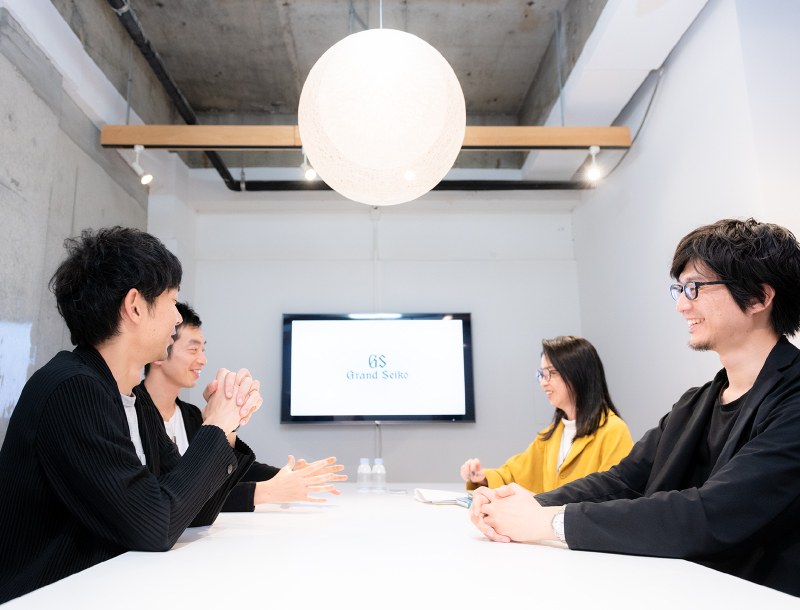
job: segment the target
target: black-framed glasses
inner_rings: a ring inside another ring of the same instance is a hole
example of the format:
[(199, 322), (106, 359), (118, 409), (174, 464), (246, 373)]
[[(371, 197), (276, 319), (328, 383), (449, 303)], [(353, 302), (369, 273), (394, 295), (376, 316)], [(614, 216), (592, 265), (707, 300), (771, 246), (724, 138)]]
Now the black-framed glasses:
[(695, 300), (698, 295), (699, 287), (706, 285), (727, 284), (727, 281), (712, 281), (710, 282), (688, 282), (682, 285), (680, 284), (672, 284), (669, 288), (672, 299), (677, 302), (682, 291), (684, 293), (688, 300)]
[(550, 369), (546, 368), (544, 369), (540, 369), (536, 371), (536, 378), (540, 383), (543, 379), (548, 382), (553, 374), (558, 375), (558, 370), (550, 368)]

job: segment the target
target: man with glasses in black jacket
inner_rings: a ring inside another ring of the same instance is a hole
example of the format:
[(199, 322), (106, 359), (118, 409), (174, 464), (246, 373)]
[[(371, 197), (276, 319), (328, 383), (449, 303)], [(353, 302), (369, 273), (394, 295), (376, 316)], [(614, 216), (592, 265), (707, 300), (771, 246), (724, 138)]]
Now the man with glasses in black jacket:
[[(207, 418), (183, 458), (164, 434), (159, 417), (138, 418), (132, 393), (144, 364), (164, 358), (176, 325), (182, 322), (175, 305), (182, 272), (180, 262), (157, 238), (134, 229), (116, 228), (82, 232), (82, 237), (66, 241), (68, 256), (50, 280), (59, 311), (67, 324), (76, 350), (58, 354), (28, 380), (12, 414), (0, 457), (0, 604), (131, 550), (164, 552), (172, 547), (187, 526), (209, 525), (217, 516), (229, 492), (255, 460), (247, 445), (234, 443), (233, 430), (246, 421), (262, 401), (257, 391), (250, 391), (255, 383), (244, 368), (237, 375), (221, 368), (214, 387), (207, 392)], [(142, 438), (160, 428), (162, 442), (143, 448)]]
[(781, 226), (750, 221), (726, 220), (696, 229), (679, 242), (670, 271), (677, 282), (669, 289), (688, 325), (691, 349), (717, 351), (723, 367), (712, 381), (686, 392), (667, 415), (635, 445), (629, 455), (607, 472), (595, 473), (550, 492), (534, 496), (515, 485), (494, 490), (478, 489), (470, 513), (473, 523), (489, 538), (496, 541), (562, 540), (572, 549), (691, 559), (704, 565), (800, 597), (800, 382), (800, 351), (785, 338), (800, 330), (800, 246), (793, 234)]

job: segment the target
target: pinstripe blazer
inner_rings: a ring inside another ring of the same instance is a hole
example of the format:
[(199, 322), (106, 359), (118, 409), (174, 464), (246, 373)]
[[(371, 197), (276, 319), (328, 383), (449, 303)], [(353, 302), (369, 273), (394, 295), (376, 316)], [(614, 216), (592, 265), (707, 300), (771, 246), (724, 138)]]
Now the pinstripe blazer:
[[(101, 355), (93, 348), (78, 347), (72, 352), (61, 352), (28, 380), (10, 420), (0, 457), (0, 604), (130, 550), (165, 551), (170, 549), (187, 526), (207, 525), (215, 519), (231, 488), (251, 464), (255, 456), (231, 449), (221, 429), (208, 425), (196, 434), (192, 445), (182, 459), (170, 441), (149, 448), (145, 467), (135, 453), (117, 384)], [(161, 422), (143, 417), (139, 424), (142, 434)]]

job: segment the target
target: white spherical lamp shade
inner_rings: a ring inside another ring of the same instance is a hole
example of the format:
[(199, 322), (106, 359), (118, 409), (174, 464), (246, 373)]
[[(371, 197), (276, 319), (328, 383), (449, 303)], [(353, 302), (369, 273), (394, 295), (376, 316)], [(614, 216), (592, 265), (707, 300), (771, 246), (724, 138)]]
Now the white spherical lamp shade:
[(312, 68), (301, 94), (298, 119), (301, 140), (309, 159), (321, 178), (336, 191), (350, 199), (372, 205), (394, 205), (418, 198), (436, 185), (453, 165), (464, 140), (466, 117), (463, 93), (452, 68), (437, 50), (416, 36), (398, 30), (374, 29), (350, 35), (329, 49)]

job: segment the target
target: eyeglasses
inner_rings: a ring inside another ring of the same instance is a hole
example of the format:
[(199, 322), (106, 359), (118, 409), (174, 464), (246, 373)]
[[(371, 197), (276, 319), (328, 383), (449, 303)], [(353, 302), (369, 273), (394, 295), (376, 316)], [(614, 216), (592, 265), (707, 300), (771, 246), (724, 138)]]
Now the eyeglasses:
[(558, 371), (555, 369), (550, 369), (546, 368), (544, 369), (540, 369), (536, 371), (536, 376), (538, 381), (540, 382), (544, 379), (545, 381), (549, 381), (552, 375), (558, 375)]
[(682, 291), (684, 293), (688, 300), (695, 300), (698, 295), (699, 287), (706, 285), (727, 284), (727, 281), (713, 281), (711, 282), (688, 282), (682, 285), (680, 284), (674, 284), (669, 287), (671, 296), (674, 301), (678, 301), (678, 300)]

